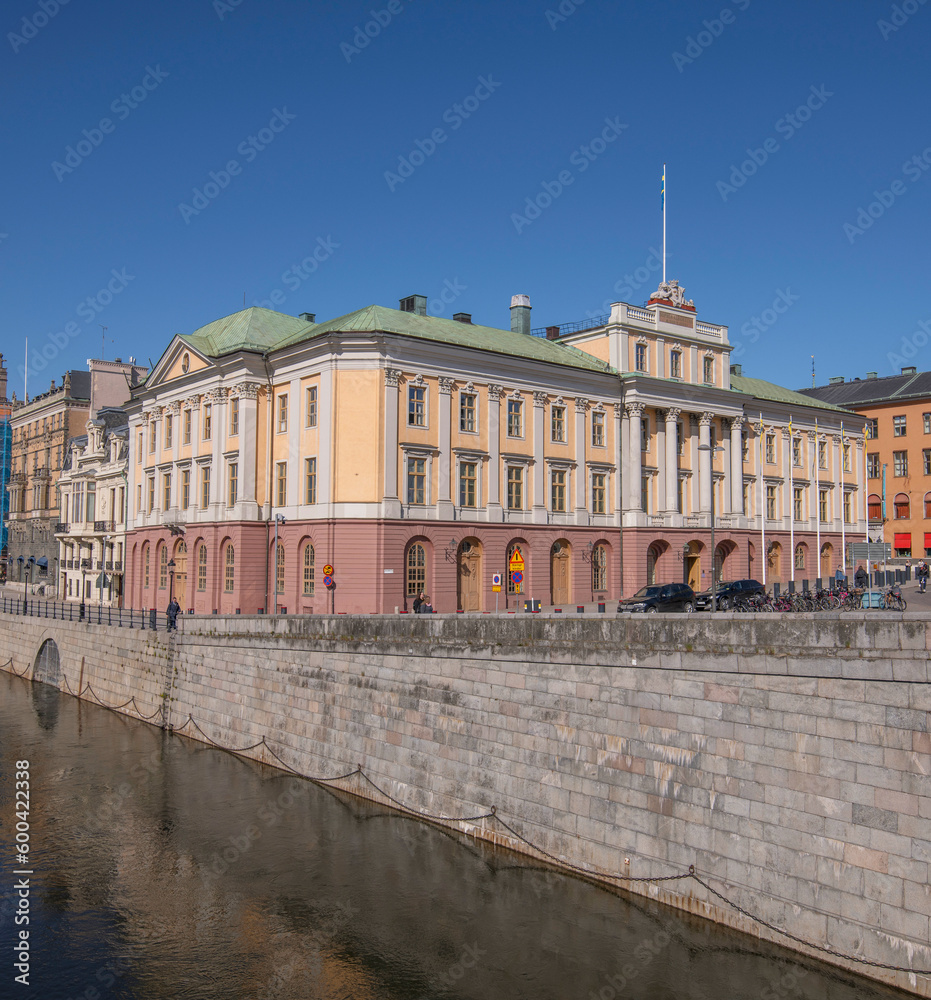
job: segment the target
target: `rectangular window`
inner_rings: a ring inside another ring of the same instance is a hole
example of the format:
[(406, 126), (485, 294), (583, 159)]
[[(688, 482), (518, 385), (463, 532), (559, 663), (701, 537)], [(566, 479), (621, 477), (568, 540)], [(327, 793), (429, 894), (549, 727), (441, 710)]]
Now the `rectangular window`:
[(606, 514), (606, 473), (592, 473), (592, 492), (591, 501), (593, 514)]
[(852, 524), (852, 504), (851, 500), (852, 494), (849, 492), (843, 492), (843, 518), (845, 524)]
[(705, 356), (703, 359), (703, 381), (706, 383), (714, 383), (714, 358)]
[(818, 463), (819, 469), (826, 470), (827, 468), (827, 451), (826, 442), (818, 442)]
[(155, 425), (154, 421), (149, 423), (149, 450), (150, 454), (155, 452), (156, 448), (156, 434)]
[(635, 347), (635, 370), (639, 372), (647, 372), (647, 344), (637, 344)]
[(183, 444), (188, 445), (191, 443), (192, 426), (192, 411), (189, 409), (185, 409), (183, 416)]
[(776, 487), (773, 485), (766, 485), (766, 518), (772, 520), (776, 518)]
[(651, 495), (650, 486), (650, 477), (645, 475), (641, 479), (641, 508), (644, 513), (650, 513), (650, 499)]
[(151, 514), (153, 512), (155, 504), (155, 477), (153, 475), (147, 477), (147, 494), (148, 498), (147, 503), (147, 512)]
[(893, 436), (906, 436), (906, 415), (897, 415), (893, 417)]
[(426, 458), (409, 458), (407, 465), (407, 493), (408, 503), (422, 505), (426, 503)]
[(283, 507), (287, 505), (287, 462), (278, 462), (276, 465), (276, 506)]
[(872, 418), (866, 420), (866, 439), (874, 439), (878, 437), (878, 418)]
[(677, 456), (682, 457), (684, 453), (684, 434), (682, 422), (677, 422), (676, 428), (677, 438)]
[(167, 450), (173, 447), (173, 419), (171, 415), (166, 415), (164, 425), (164, 446)]
[(288, 423), (288, 394), (280, 394), (277, 399), (277, 432), (282, 433), (287, 431)]
[(204, 466), (201, 471), (201, 508), (205, 509), (209, 506), (210, 500), (210, 466)]
[(510, 437), (523, 437), (522, 424), (522, 400), (510, 399), (507, 402), (507, 435)]
[(137, 504), (136, 508), (138, 513), (142, 513), (142, 486), (140, 483), (137, 487)]
[(459, 488), (459, 506), (472, 508), (476, 507), (476, 463), (472, 462), (462, 462), (460, 465)]
[(203, 409), (203, 440), (210, 440), (212, 435), (212, 404), (204, 404)]
[(198, 548), (197, 586), (199, 592), (206, 592), (207, 573), (206, 546), (202, 544)]
[(460, 394), (460, 431), (467, 432), (475, 432), (477, 428), (476, 421), (476, 395), (472, 393), (466, 393), (464, 392)]
[(139, 430), (137, 437), (137, 463), (142, 465), (143, 451), (143, 432)]
[(230, 462), (228, 469), (228, 506), (232, 507), (236, 504), (238, 496), (238, 462)]
[(751, 488), (749, 483), (745, 482), (743, 485), (743, 510), (746, 515), (751, 515), (751, 510), (750, 504), (751, 500)]
[(553, 442), (561, 443), (565, 442), (565, 406), (554, 405), (551, 409), (551, 437)]
[(230, 428), (229, 432), (230, 436), (238, 436), (239, 432), (239, 398), (235, 397), (230, 400)]
[(409, 385), (408, 390), (408, 400), (409, 404), (408, 423), (411, 426), (426, 426), (426, 386)]
[(775, 464), (776, 459), (775, 456), (775, 434), (767, 433), (765, 436), (765, 459), (767, 464)]
[(821, 489), (819, 492), (819, 519), (821, 523), (827, 523), (828, 519), (828, 489)]
[(163, 476), (163, 510), (168, 511), (171, 506), (171, 474), (166, 472)]
[(305, 408), (306, 412), (305, 421), (305, 426), (311, 428), (317, 426), (317, 386), (311, 386), (306, 389), (305, 398)]
[(851, 470), (851, 451), (849, 443), (842, 443), (842, 466), (843, 472), (849, 473)]
[(551, 510), (555, 512), (565, 512), (566, 508), (566, 470), (551, 470)]
[(931, 475), (931, 449), (923, 449), (922, 456), (923, 454), (923, 469), (924, 475)]
[(670, 354), (670, 378), (682, 378), (682, 369), (681, 360), (682, 356), (680, 351), (672, 351)]
[[(95, 512), (96, 486), (95, 482), (89, 481), (87, 485), (86, 502), (86, 516), (85, 521), (89, 523), (94, 521), (96, 516)], [(170, 484), (170, 476), (169, 481)]]
[(315, 504), (317, 501), (317, 459), (314, 457), (305, 459), (305, 504)]
[(880, 474), (880, 458), (878, 453), (867, 453), (867, 474), (868, 478), (879, 478)]
[(186, 469), (181, 471), (181, 508), (187, 510), (190, 505), (190, 470)]
[(893, 475), (896, 477), (904, 477), (908, 475), (907, 451), (893, 451)]
[(931, 413), (926, 412), (922, 414), (923, 426), (923, 434), (931, 434)]
[(523, 509), (523, 471), (522, 467), (516, 466), (508, 466), (507, 473), (507, 487), (508, 509), (513, 510), (519, 510)]
[(801, 521), (803, 518), (803, 491), (801, 487), (794, 487), (793, 492), (793, 516), (796, 521)]
[(650, 443), (650, 423), (649, 418), (645, 413), (641, 418), (641, 451), (645, 452), (649, 451)]
[(593, 411), (591, 416), (592, 420), (591, 428), (592, 432), (592, 446), (597, 447), (603, 447), (605, 444), (605, 421), (604, 423), (605, 413), (598, 411)]
[(793, 466), (798, 467), (802, 466), (801, 451), (801, 440), (793, 436), (792, 445), (792, 452)]

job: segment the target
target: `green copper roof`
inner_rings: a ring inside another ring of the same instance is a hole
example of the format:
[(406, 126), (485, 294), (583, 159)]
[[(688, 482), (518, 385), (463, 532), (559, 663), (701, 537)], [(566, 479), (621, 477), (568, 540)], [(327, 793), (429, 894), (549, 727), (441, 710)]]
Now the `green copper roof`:
[(810, 396), (799, 393), (761, 379), (749, 378), (743, 376), (731, 375), (731, 387), (733, 391), (749, 395), (756, 398), (791, 405), (796, 405), (821, 409), (837, 412), (850, 413), (844, 408), (820, 401)]
[(276, 344), (276, 348), (284, 347), (330, 332), (386, 332), (436, 342), (482, 350), (593, 371), (614, 373), (613, 369), (602, 361), (574, 347), (508, 330), (458, 322), (454, 320), (414, 314), (375, 305), (371, 305), (351, 313), (298, 330)]
[(303, 320), (281, 313), (258, 307), (252, 307), (214, 321), (187, 335), (180, 335), (182, 339), (196, 350), (209, 357), (218, 357), (239, 350), (259, 351), (264, 352), (272, 349), (285, 339), (301, 331), (312, 329), (312, 325)]

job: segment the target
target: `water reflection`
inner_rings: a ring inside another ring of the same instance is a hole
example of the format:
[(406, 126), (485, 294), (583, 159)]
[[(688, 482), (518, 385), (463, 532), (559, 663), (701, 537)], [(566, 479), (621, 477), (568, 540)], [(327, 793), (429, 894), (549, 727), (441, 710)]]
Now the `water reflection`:
[[(509, 1000), (716, 999), (737, 997), (847, 1000), (904, 996), (713, 926), (536, 866), (505, 851), (412, 820), (58, 694), (51, 688), (0, 675), (0, 816), (7, 831), (13, 810), (9, 762), (22, 755), (32, 760), (35, 887), (33, 898), (34, 966), (42, 997), (101, 998), (252, 998), (378, 1000)], [(0, 851), (3, 885), (11, 885), (12, 855), (7, 837)], [(10, 940), (11, 922), (0, 917), (1, 939)]]

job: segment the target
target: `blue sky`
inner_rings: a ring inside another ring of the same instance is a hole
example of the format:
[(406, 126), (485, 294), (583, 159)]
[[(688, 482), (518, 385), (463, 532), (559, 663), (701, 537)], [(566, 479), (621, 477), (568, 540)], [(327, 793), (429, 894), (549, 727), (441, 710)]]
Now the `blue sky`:
[(511, 294), (529, 294), (536, 327), (599, 315), (613, 299), (644, 303), (660, 278), (662, 164), (667, 162), (667, 276), (683, 283), (702, 320), (728, 325), (745, 373), (796, 388), (810, 384), (813, 353), (820, 385), (833, 375), (894, 374), (905, 364), (931, 369), (928, 219), (931, 211), (931, 125), (928, 121), (931, 2), (660, 0), (638, 4), (613, 0), (369, 0), (162, 0), (156, 3), (9, 0), (0, 16), (5, 197), (0, 208), (0, 269), (5, 309), (0, 344), (20, 398), (26, 337), (30, 346), (30, 395), (93, 355), (156, 360), (172, 338), (250, 304), (267, 304), (288, 313), (314, 312), (319, 320), (417, 293), (429, 296), (433, 313), (471, 312), (476, 323), (508, 327)]

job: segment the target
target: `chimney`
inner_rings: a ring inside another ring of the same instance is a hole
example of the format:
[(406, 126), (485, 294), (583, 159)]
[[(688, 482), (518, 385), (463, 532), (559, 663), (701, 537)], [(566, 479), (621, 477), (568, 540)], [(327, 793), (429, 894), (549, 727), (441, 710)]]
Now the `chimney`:
[(829, 378), (829, 385), (843, 384), (845, 380), (843, 376), (835, 376)]
[(460, 312), (453, 315), (453, 320), (457, 322), (472, 325), (472, 316), (468, 313)]
[(901, 375), (914, 375), (918, 372), (915, 366), (907, 366), (901, 368)]
[(7, 397), (7, 371), (5, 367), (2, 354), (0, 354), (0, 400), (5, 400)]
[(547, 340), (557, 340), (559, 337), (560, 326), (549, 326), (545, 328)]
[(531, 306), (529, 296), (527, 295), (513, 295), (511, 301), (510, 309), (511, 315), (511, 328), (512, 332), (520, 333), (526, 335), (530, 335), (531, 328), (530, 323)]
[(412, 295), (399, 300), (399, 307), (400, 311), (411, 313), (416, 315), (427, 316), (427, 297), (423, 295)]
[(877, 378), (877, 372), (873, 371), (875, 372), (868, 372), (866, 373), (866, 377), (868, 380)]
[(299, 314), (299, 318), (303, 320), (308, 323), (315, 323), (315, 313), (303, 312)]
[(733, 376), (742, 376), (742, 364), (735, 363), (730, 365), (730, 374)]

